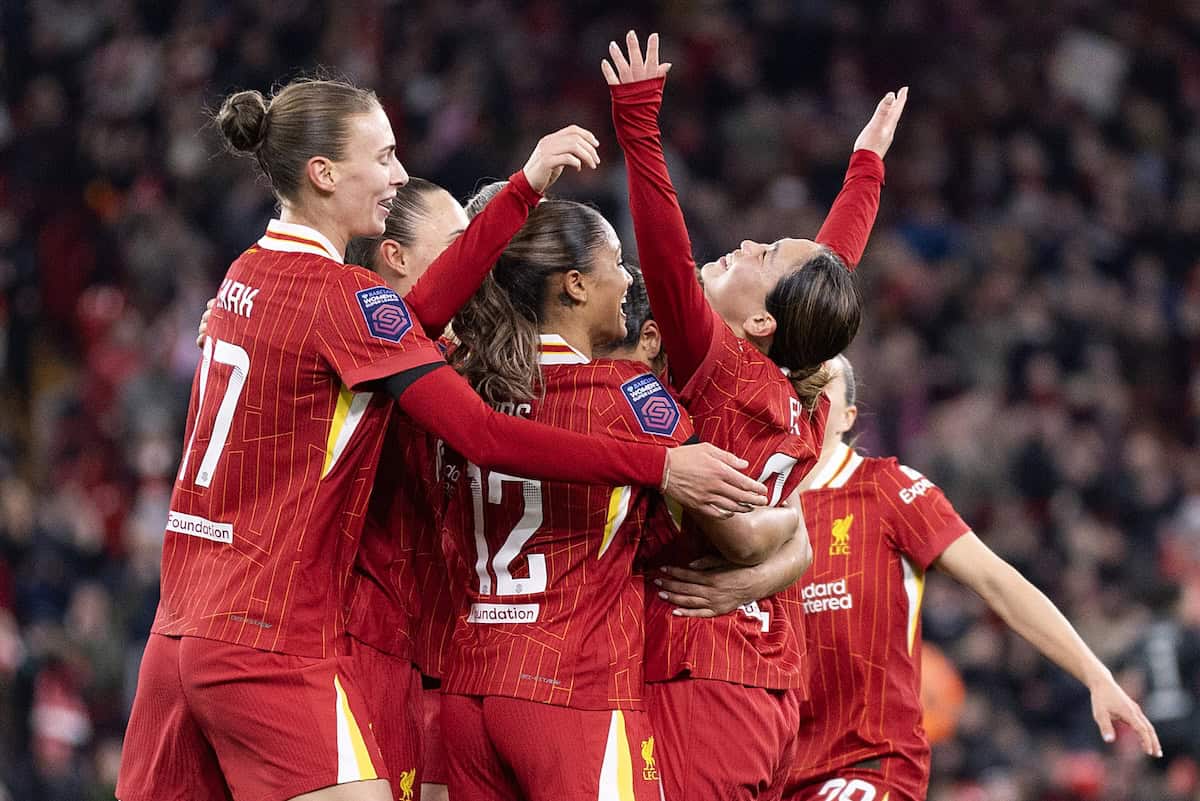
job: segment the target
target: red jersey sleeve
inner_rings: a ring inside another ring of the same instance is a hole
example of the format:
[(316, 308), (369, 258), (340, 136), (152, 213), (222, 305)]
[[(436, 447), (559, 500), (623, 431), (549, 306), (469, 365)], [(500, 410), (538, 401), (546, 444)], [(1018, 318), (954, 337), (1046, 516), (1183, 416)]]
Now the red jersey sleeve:
[(657, 119), (662, 99), (664, 79), (654, 79), (611, 87), (614, 125), (626, 158), (629, 199), (642, 271), (651, 306), (662, 333), (664, 347), (668, 355), (672, 383), (677, 389), (685, 386), (713, 345), (714, 317), (697, 279), (691, 245), (680, 206), (666, 166)]
[(331, 272), (315, 313), (313, 328), (317, 350), (350, 389), (355, 390), (366, 384), (422, 365), (444, 361), (441, 353), (415, 320), (403, 300), (374, 274), (362, 268), (348, 266)]
[(452, 318), (477, 290), (511, 239), (526, 221), (531, 210), (543, 197), (531, 187), (522, 170), (509, 177), (507, 186), (496, 195), (442, 254), (431, 265), (404, 298), (424, 329), (432, 335), (440, 335)]
[(842, 188), (834, 202), (815, 240), (830, 247), (852, 271), (861, 259), (876, 218), (885, 174), (882, 158), (870, 150), (855, 150), (851, 157)]
[(952, 542), (971, 529), (959, 516), (941, 490), (920, 472), (899, 464), (894, 458), (881, 461), (876, 478), (881, 511), (889, 536), (900, 550), (911, 557), (923, 568), (928, 568)]
[(416, 380), (399, 398), (400, 407), (421, 426), (442, 439), (452, 448), (480, 467), (534, 479), (603, 484), (657, 487), (661, 481), (667, 456), (665, 447), (641, 442), (624, 442), (608, 437), (591, 436), (497, 412), (484, 403), (463, 377), (449, 369), (438, 369)]

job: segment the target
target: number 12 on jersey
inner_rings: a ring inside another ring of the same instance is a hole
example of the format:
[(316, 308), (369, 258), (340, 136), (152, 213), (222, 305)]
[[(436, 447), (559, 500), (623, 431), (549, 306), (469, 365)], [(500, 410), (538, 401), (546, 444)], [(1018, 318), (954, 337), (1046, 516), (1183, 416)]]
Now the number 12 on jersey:
[[(473, 499), (474, 533), (477, 555), (475, 568), (480, 584), (480, 594), (506, 596), (544, 592), (548, 583), (544, 554), (527, 553), (528, 578), (513, 577), (510, 569), (512, 564), (543, 522), (543, 511), (541, 482), (492, 471), (487, 472), (486, 498), (482, 470), (474, 464), (467, 464), (467, 470)], [(523, 500), (523, 514), (494, 555), (490, 554), (486, 528), (489, 507), (503, 505), (505, 484), (515, 484), (520, 487)], [(494, 591), (492, 579), (493, 572), (496, 578)]]
[(193, 424), (192, 432), (183, 454), (177, 480), (183, 481), (197, 433), (201, 428), (205, 397), (213, 364), (230, 366), (231, 370), (229, 380), (213, 421), (210, 439), (197, 472), (195, 483), (205, 488), (211, 485), (215, 470), (227, 442), (237, 403), (243, 390), (250, 365), (249, 356), (244, 349), (236, 345), (209, 337), (205, 342), (199, 378), (199, 389), (197, 407), (197, 417)]

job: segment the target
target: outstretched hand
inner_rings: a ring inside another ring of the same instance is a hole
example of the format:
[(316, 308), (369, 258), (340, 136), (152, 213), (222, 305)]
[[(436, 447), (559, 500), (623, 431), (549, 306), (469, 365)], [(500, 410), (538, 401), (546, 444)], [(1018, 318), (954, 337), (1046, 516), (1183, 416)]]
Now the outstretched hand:
[(647, 41), (647, 49), (644, 59), (642, 54), (637, 34), (631, 30), (626, 34), (627, 59), (616, 42), (610, 42), (609, 53), (612, 63), (607, 59), (603, 59), (601, 65), (602, 72), (609, 85), (627, 84), (649, 79), (665, 77), (672, 65), (668, 63), (659, 63), (659, 37), (657, 33), (651, 33)]
[(863, 149), (873, 151), (882, 159), (886, 154), (892, 143), (896, 128), (905, 108), (908, 95), (908, 87), (904, 86), (896, 93), (889, 92), (880, 101), (871, 119), (861, 131), (854, 144), (854, 151)]
[(1106, 676), (1094, 686), (1090, 688), (1093, 716), (1104, 740), (1110, 743), (1115, 740), (1114, 721), (1121, 721), (1129, 725), (1139, 738), (1143, 750), (1148, 756), (1162, 757), (1162, 748), (1155, 729), (1138, 704), (1131, 699), (1110, 676)]

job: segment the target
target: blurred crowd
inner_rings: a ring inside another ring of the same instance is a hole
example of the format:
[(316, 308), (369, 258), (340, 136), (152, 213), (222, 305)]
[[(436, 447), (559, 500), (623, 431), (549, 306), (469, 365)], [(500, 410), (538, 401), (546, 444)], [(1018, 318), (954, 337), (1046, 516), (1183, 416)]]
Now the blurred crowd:
[(376, 89), (391, 117), (406, 168), (465, 197), (481, 180), (517, 170), (540, 135), (576, 122), (601, 137), (601, 169), (561, 180), (557, 193), (596, 202), (634, 248), (624, 197), (624, 174), (598, 66), (608, 42), (632, 28), (661, 31), (665, 59), (673, 62), (662, 120), (674, 174), (700, 259), (725, 253), (746, 237), (813, 236), (838, 186), (855, 135), (884, 91), (911, 84), (910, 104), (891, 153), (880, 220), (861, 270), (869, 313), (851, 353), (861, 380), (861, 448), (900, 457), (938, 482), (981, 537), (1047, 592), (1144, 706), (1163, 737), (1166, 759), (1146, 761), (1129, 735), (1105, 747), (1092, 724), (1087, 692), (1006, 630), (974, 596), (945, 579), (929, 582), (924, 632), (959, 668), (969, 690), (955, 736), (936, 746), (930, 798), (939, 801), (1200, 800), (1200, 245), (1200, 2), (1126, 4), (1120, 0), (781, 0), (621, 2), (219, 0), (7, 0), (0, 16), (0, 799), (110, 799), (137, 667), (157, 599), (159, 549), (195, 362), (195, 323), (229, 261), (260, 235), (274, 202), (249, 165), (223, 155), (207, 114), (234, 88), (262, 88), (320, 65)]

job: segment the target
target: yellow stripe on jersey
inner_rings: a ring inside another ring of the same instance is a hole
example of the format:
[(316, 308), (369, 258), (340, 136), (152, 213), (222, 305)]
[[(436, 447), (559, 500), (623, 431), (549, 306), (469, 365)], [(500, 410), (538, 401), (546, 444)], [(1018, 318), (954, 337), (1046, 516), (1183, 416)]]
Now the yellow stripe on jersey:
[(622, 711), (616, 711), (617, 723), (617, 788), (619, 801), (635, 801), (633, 781), (632, 759), (623, 715)]
[(356, 781), (370, 780), (378, 778), (360, 729), (350, 707), (347, 696), (340, 682), (339, 676), (334, 675), (334, 686), (336, 698), (338, 761), (338, 784)]
[(670, 518), (676, 530), (678, 531), (682, 530), (683, 508), (680, 503), (669, 497), (665, 497), (667, 510)]
[(601, 545), (599, 550), (598, 559), (603, 557), (610, 545), (616, 533), (624, 522), (628, 513), (632, 494), (630, 486), (613, 487), (609, 501), (606, 522)]
[(357, 428), (372, 397), (372, 393), (354, 393), (344, 386), (339, 391), (338, 399), (327, 440), (327, 446), (321, 475), (323, 479), (331, 471)]
[(623, 713), (617, 709), (611, 713), (609, 730), (600, 772), (597, 801), (635, 801), (632, 761)]
[(907, 654), (912, 655), (918, 625), (920, 618), (920, 609), (923, 598), (925, 575), (924, 571), (911, 563), (907, 557), (901, 557), (904, 574), (904, 589), (908, 602), (907, 639)]

